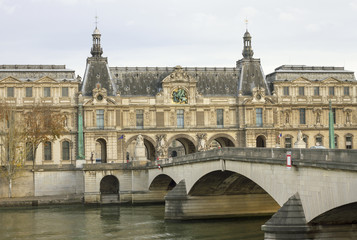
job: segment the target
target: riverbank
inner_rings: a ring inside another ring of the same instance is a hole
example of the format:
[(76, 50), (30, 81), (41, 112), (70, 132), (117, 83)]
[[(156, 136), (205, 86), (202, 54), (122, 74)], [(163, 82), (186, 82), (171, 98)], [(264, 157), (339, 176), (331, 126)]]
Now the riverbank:
[(56, 195), (52, 196), (28, 197), (5, 198), (0, 198), (0, 207), (15, 207), (30, 206), (51, 205), (56, 205), (61, 204), (65, 205), (70, 204), (79, 204), (83, 203), (83, 194), (70, 194), (68, 195)]

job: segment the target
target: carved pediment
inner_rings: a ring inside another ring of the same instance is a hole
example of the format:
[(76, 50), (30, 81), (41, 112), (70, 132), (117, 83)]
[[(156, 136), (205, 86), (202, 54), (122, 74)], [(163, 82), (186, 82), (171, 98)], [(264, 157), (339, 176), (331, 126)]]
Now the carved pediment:
[(296, 79), (291, 82), (296, 84), (299, 83), (305, 83), (303, 84), (311, 83), (311, 81), (306, 78), (302, 77), (300, 77)]
[(261, 103), (265, 102), (265, 89), (260, 87), (254, 87), (253, 90), (253, 102), (263, 102)]
[(57, 81), (49, 77), (45, 76), (46, 77), (43, 77), (35, 81), (37, 83), (57, 83)]
[(3, 83), (20, 83), (21, 81), (11, 76), (7, 77), (1, 80), (0, 82)]
[(340, 83), (341, 81), (337, 79), (332, 77), (329, 77), (327, 78), (323, 80), (322, 79), (322, 83), (326, 83), (324, 84), (329, 83)]
[(196, 80), (185, 72), (181, 66), (176, 66), (174, 69), (174, 71), (172, 73), (162, 80), (162, 83), (181, 82), (197, 82)]
[(97, 84), (96, 88), (92, 90), (92, 98), (87, 100), (83, 105), (87, 106), (90, 105), (117, 105), (117, 103), (115, 99), (107, 96), (107, 91), (106, 89), (101, 87), (100, 84)]

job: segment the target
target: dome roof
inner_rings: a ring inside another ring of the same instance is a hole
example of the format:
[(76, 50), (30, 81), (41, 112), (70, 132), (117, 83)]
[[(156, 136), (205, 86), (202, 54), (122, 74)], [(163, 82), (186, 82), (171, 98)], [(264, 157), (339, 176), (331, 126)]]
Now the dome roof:
[(251, 38), (251, 36), (249, 32), (247, 30), (244, 35), (244, 38)]
[(100, 35), (100, 32), (97, 27), (96, 27), (93, 33), (93, 34), (98, 35)]

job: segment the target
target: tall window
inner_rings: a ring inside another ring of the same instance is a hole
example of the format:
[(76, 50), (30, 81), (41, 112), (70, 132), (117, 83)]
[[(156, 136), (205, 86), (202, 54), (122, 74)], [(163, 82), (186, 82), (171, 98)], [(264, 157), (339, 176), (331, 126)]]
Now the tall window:
[(349, 92), (350, 88), (348, 87), (344, 87), (344, 96), (349, 96), (350, 94), (350, 90)]
[(289, 87), (285, 86), (284, 88), (283, 86), (283, 95), (285, 96), (289, 96)]
[(43, 91), (44, 89), (44, 97), (51, 97), (51, 88), (49, 87), (44, 87)]
[(338, 137), (336, 134), (334, 137), (335, 145), (336, 150), (338, 147)]
[(300, 113), (300, 124), (306, 124), (306, 113), (305, 108), (301, 108), (299, 109)]
[(291, 137), (286, 137), (285, 140), (285, 148), (291, 148), (292, 146), (291, 142), (292, 143)]
[(184, 128), (184, 111), (183, 109), (179, 109), (178, 111), (177, 109), (177, 128)]
[(308, 136), (304, 135), (303, 136), (303, 140), (306, 144), (306, 148), (308, 148)]
[(96, 111), (96, 118), (97, 128), (104, 129), (104, 111), (103, 109), (99, 109), (97, 110)]
[(7, 87), (7, 97), (14, 97), (14, 87)]
[(62, 87), (62, 97), (68, 97), (69, 96), (69, 92), (68, 87)]
[(262, 112), (262, 108), (256, 108), (256, 126), (261, 126), (259, 127), (263, 126)]
[(62, 144), (62, 160), (70, 160), (70, 145), (69, 141), (63, 141)]
[(26, 87), (26, 97), (32, 97), (33, 96), (32, 93), (32, 87)]
[(314, 89), (314, 96), (319, 96), (320, 94), (320, 88), (317, 86), (315, 86)]
[(144, 110), (136, 110), (136, 125), (137, 129), (143, 129), (144, 122), (143, 111)]
[(320, 136), (316, 136), (315, 140), (316, 144), (316, 146), (323, 146), (322, 137), (323, 136), (318, 135)]
[(224, 123), (223, 116), (223, 109), (217, 109), (217, 127), (219, 128), (223, 128)]
[(304, 96), (305, 94), (304, 90), (306, 89), (303, 87), (299, 87), (299, 94), (300, 96)]
[(52, 160), (52, 153), (51, 142), (45, 142), (44, 145), (44, 160)]
[(333, 87), (329, 87), (329, 96), (334, 96), (335, 94), (335, 88)]
[(29, 161), (33, 161), (34, 159), (32, 144), (29, 142), (27, 142), (26, 145), (26, 160)]
[(352, 149), (352, 135), (347, 135), (345, 140), (346, 142), (346, 149)]

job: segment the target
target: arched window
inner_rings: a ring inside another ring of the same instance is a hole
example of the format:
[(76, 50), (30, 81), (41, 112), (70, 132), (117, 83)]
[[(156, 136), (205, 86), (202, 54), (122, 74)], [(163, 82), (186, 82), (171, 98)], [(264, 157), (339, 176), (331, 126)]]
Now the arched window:
[(345, 141), (346, 149), (352, 149), (353, 143), (353, 136), (351, 134), (347, 134), (345, 137)]
[(306, 144), (306, 148), (310, 147), (308, 145), (308, 141), (309, 137), (307, 135), (303, 135), (303, 140)]
[(285, 148), (292, 148), (292, 138), (289, 134), (288, 136), (286, 136), (284, 140), (285, 140)]
[(63, 141), (62, 144), (62, 160), (70, 160), (70, 145), (69, 141)]
[(51, 142), (47, 141), (49, 142), (45, 142), (44, 145), (44, 160), (52, 160), (52, 148), (51, 144), (52, 146)]
[(335, 148), (338, 149), (338, 135), (335, 135), (334, 138), (335, 144)]
[(315, 145), (318, 146), (323, 146), (323, 136), (319, 134), (319, 136), (318, 134), (315, 138)]
[(33, 161), (34, 159), (32, 144), (29, 142), (27, 142), (26, 145), (26, 160), (29, 161)]

